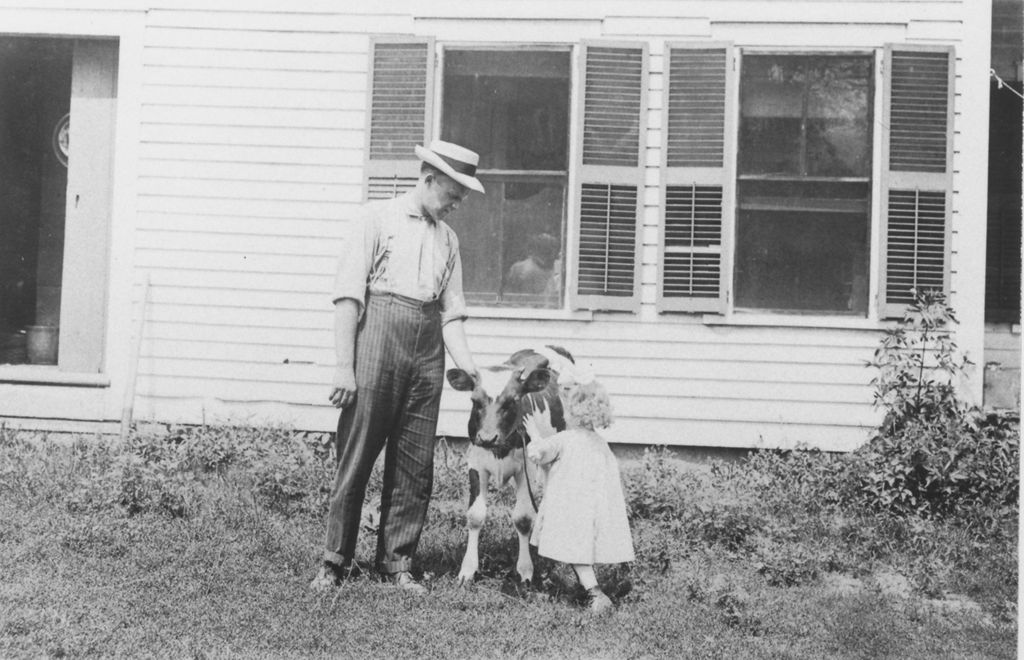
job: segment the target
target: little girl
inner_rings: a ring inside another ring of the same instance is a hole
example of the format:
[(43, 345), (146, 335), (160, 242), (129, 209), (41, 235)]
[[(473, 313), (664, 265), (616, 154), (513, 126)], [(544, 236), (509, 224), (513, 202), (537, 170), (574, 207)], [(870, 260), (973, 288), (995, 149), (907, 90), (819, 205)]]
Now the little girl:
[(617, 462), (607, 443), (594, 429), (611, 425), (610, 403), (605, 389), (586, 372), (581, 372), (574, 378), (568, 374), (560, 375), (567, 430), (556, 433), (550, 424), (550, 413), (545, 407), (527, 416), (523, 423), (532, 440), (527, 449), (528, 459), (546, 468), (547, 481), (530, 542), (537, 547), (539, 555), (572, 565), (582, 587), (588, 591), (591, 611), (598, 613), (609, 609), (612, 603), (598, 585), (594, 569), (594, 563), (617, 563), (634, 561), (634, 554)]

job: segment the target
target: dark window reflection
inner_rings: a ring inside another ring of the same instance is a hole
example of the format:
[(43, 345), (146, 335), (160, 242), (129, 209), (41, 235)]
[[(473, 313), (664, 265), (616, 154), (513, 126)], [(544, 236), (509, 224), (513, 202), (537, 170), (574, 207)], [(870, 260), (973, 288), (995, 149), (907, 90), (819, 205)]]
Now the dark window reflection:
[(788, 311), (867, 315), (872, 135), (873, 58), (866, 56), (747, 55), (743, 59), (740, 96), (739, 172), (735, 282), (736, 307)]
[(481, 156), (479, 177), (487, 190), (486, 195), (471, 195), (449, 222), (459, 235), (467, 300), (472, 304), (561, 307), (563, 283), (565, 196), (568, 162), (570, 70), (569, 52), (489, 51), (445, 51), (441, 137), (475, 149)]

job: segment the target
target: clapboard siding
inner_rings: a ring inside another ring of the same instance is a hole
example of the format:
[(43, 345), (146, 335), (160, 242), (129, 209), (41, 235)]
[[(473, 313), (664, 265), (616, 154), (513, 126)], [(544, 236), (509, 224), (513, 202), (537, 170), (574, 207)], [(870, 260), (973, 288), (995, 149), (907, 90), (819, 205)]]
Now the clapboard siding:
[(985, 363), (995, 362), (1004, 368), (1014, 368), (1019, 369), (1021, 365), (1021, 334), (1018, 326), (1014, 333), (1006, 324), (986, 324), (985, 335)]
[[(168, 177), (148, 177), (140, 179), (139, 185), (140, 194), (149, 194), (163, 196), (179, 196), (191, 198), (225, 198), (229, 199), (334, 202), (342, 201), (341, 186), (318, 183), (294, 182), (282, 182), (270, 179), (237, 181)], [(283, 172), (287, 169), (282, 167), (278, 170)]]
[[(657, 359), (671, 364), (671, 368), (661, 370), (660, 377), (675, 375), (685, 379), (680, 373), (689, 365), (710, 364), (719, 368), (722, 364), (744, 364), (753, 367), (767, 365), (784, 375), (769, 378), (774, 381), (785, 382), (806, 379), (801, 372), (813, 372), (815, 367), (834, 367), (837, 375), (831, 380), (820, 381), (841, 384), (865, 384), (870, 375), (857, 354), (846, 355), (831, 349), (801, 356), (802, 361), (791, 361), (792, 349), (741, 345), (706, 346), (696, 343), (679, 345), (666, 343), (637, 347), (632, 356), (619, 351), (621, 340), (606, 340), (586, 344), (598, 356), (615, 349), (615, 362), (626, 367), (620, 371), (637, 375), (639, 379), (658, 376), (648, 371), (644, 360)], [(220, 324), (227, 325), (236, 316), (265, 317), (273, 311), (296, 311), (298, 318), (312, 323), (309, 327), (330, 328), (330, 319), (314, 319), (296, 303), (292, 303), (283, 292), (271, 300), (263, 293), (228, 290), (218, 297), (211, 296), (210, 305), (189, 305), (185, 302), (166, 300), (154, 303), (177, 308), (182, 323)], [(239, 312), (207, 311), (208, 306), (233, 307), (238, 300), (252, 300), (252, 305), (237, 305)], [(321, 346), (322, 351), (316, 362), (329, 365), (334, 357), (328, 346)], [(522, 341), (505, 341), (488, 339), (489, 345), (523, 346)], [(596, 365), (604, 365), (607, 359), (587, 357), (580, 358)], [(741, 372), (731, 378), (723, 375), (718, 380), (747, 380)], [(159, 342), (150, 348), (154, 354), (167, 351)], [(229, 349), (217, 344), (214, 350), (219, 353)], [(503, 359), (512, 353), (503, 351), (495, 354)], [(476, 349), (475, 354), (484, 357), (490, 353)], [(278, 348), (287, 352), (288, 345), (280, 344)], [(250, 354), (249, 359), (260, 361)]]
[[(836, 3), (802, 3), (799, 18), (784, 10), (784, 3), (693, 3), (692, 14), (657, 3), (560, 3), (476, 3), (471, 7), (443, 3), (405, 7), (398, 15), (363, 13), (342, 18), (331, 11), (154, 11), (149, 23), (142, 135), (145, 151), (139, 178), (141, 222), (137, 259), (157, 276), (139, 386), (156, 400), (283, 401), (312, 408), (322, 402), (333, 359), (329, 291), (340, 221), (360, 198), (366, 97), (367, 36), (388, 24), (387, 32), (414, 31), (444, 39), (467, 33), (478, 39), (569, 42), (600, 36), (649, 37), (650, 48), (641, 195), (640, 294), (644, 307), (655, 304), (660, 224), (660, 150), (664, 89), (663, 36), (727, 38), (741, 45), (810, 44), (874, 47), (909, 38), (958, 40), (959, 3), (855, 3), (838, 12)], [(878, 338), (877, 332), (833, 329), (706, 327), (688, 318), (657, 317), (651, 322), (599, 316), (590, 322), (473, 319), (468, 326), (471, 347), (482, 364), (498, 361), (538, 337), (566, 346), (605, 377), (621, 418), (655, 425), (675, 419), (680, 428), (726, 420), (782, 438), (789, 426), (835, 428), (848, 439), (876, 420), (865, 365)], [(442, 433), (460, 433), (466, 398), (447, 390), (442, 402)], [(712, 442), (727, 442), (720, 430)]]
[(269, 30), (260, 31), (250, 30), (175, 28), (152, 26), (147, 29), (146, 37), (147, 45), (162, 47), (197, 47), (206, 49), (251, 51), (258, 52), (275, 51), (312, 53), (351, 52), (354, 48), (351, 42), (363, 35), (353, 35), (353, 39), (341, 39), (339, 33), (312, 31), (317, 22), (314, 18), (309, 21), (310, 31), (277, 32)]
[(313, 70), (298, 71), (251, 68), (247, 69), (194, 66), (189, 67), (160, 65), (148, 65), (147, 68), (151, 75), (163, 85), (191, 88), (196, 85), (209, 88), (236, 88), (249, 89), (267, 87), (286, 90), (320, 90), (329, 91), (349, 89), (366, 77), (364, 72), (319, 71)]
[[(640, 180), (639, 314), (594, 314), (593, 320), (472, 318), (467, 325), (470, 345), (481, 364), (497, 363), (518, 348), (539, 343), (561, 344), (592, 365), (612, 392), (619, 423), (609, 433), (615, 441), (731, 446), (808, 444), (851, 450), (880, 416), (871, 404), (869, 359), (880, 335), (877, 329), (705, 325), (699, 314), (657, 314), (661, 198), (662, 128), (665, 99), (665, 41), (723, 40), (744, 47), (880, 49), (886, 42), (954, 45), (957, 49), (956, 128), (973, 107), (961, 94), (963, 68), (989, 53), (964, 26), (973, 7), (967, 0), (558, 0), (453, 0), (338, 3), (333, 0), (251, 0), (243, 5), (227, 0), (154, 0), (147, 4), (142, 38), (137, 167), (132, 172), (136, 281), (151, 280), (139, 376), (139, 416), (165, 420), (202, 421), (211, 413), (248, 418), (254, 413), (322, 430), (333, 428), (337, 413), (325, 402), (334, 363), (330, 291), (344, 223), (362, 199), (369, 36), (381, 33), (433, 36), (440, 43), (529, 41), (576, 45), (583, 39), (641, 40), (648, 48)], [(973, 198), (960, 199), (961, 172), (985, 157), (955, 135), (951, 284), (955, 304), (961, 281), (982, 276), (969, 233), (957, 231)], [(468, 398), (446, 389), (442, 402), (441, 434), (464, 435)], [(81, 3), (82, 19), (117, 3)], [(124, 309), (110, 323), (128, 323), (132, 315)], [(38, 7), (60, 7), (58, 0), (39, 0)], [(1012, 350), (992, 344), (993, 356)]]
[(219, 107), (283, 108), (290, 109), (365, 110), (365, 99), (362, 92), (307, 89), (293, 89), (210, 87), (197, 85), (185, 86), (169, 85), (154, 81), (144, 84), (142, 90), (142, 101), (144, 105), (161, 105), (173, 107), (181, 105), (189, 105)]
[(261, 236), (316, 237), (336, 236), (342, 229), (336, 219), (307, 217), (302, 218), (286, 217), (278, 218), (272, 217), (262, 218), (224, 215), (174, 214), (152, 211), (143, 215), (144, 222), (140, 222), (140, 229), (147, 229), (171, 231), (240, 234), (249, 234)]
[(179, 160), (195, 162), (224, 163), (258, 163), (278, 165), (303, 165), (358, 166), (362, 161), (361, 149), (333, 149), (327, 146), (315, 148), (267, 147), (263, 146), (205, 145), (150, 142), (145, 145), (145, 151), (151, 160)]
[(197, 248), (193, 232), (174, 230), (157, 230), (140, 233), (139, 247), (170, 250), (192, 251), (198, 249), (210, 252), (232, 252), (250, 254), (262, 254), (296, 256), (326, 256), (336, 260), (337, 253), (332, 242), (323, 240), (337, 234), (340, 229), (332, 227), (329, 235), (314, 236), (308, 237), (261, 235), (249, 233), (220, 233), (206, 232), (201, 248)]
[(206, 144), (211, 145), (289, 147), (312, 148), (356, 146), (361, 133), (353, 128), (294, 128), (231, 126), (206, 126), (163, 124), (143, 124), (140, 136), (143, 143)]
[(155, 125), (204, 126), (249, 126), (265, 128), (288, 128), (304, 130), (333, 129), (346, 129), (363, 123), (364, 112), (355, 110), (288, 109), (231, 107), (220, 108), (207, 106), (191, 106), (181, 104), (173, 106), (146, 106), (142, 113), (145, 123)]
[(367, 54), (357, 49), (353, 52), (338, 51), (321, 53), (306, 51), (291, 52), (277, 51), (254, 52), (247, 50), (229, 50), (221, 48), (203, 48), (183, 46), (170, 46), (166, 47), (152, 46), (143, 51), (143, 63), (150, 66), (205, 67), (215, 66), (219, 69), (257, 69), (278, 71), (360, 73), (365, 75), (368, 64)]
[(358, 183), (361, 176), (361, 169), (357, 167), (324, 165), (309, 165), (289, 163), (286, 168), (276, 163), (248, 163), (203, 161), (204, 165), (199, 171), (191, 160), (151, 159), (144, 162), (139, 169), (140, 183), (161, 190), (161, 183), (167, 179), (201, 181), (251, 181), (309, 185), (331, 184), (338, 185)]
[(336, 219), (351, 211), (344, 203), (331, 201), (321, 202), (313, 200), (237, 199), (210, 197), (203, 198), (161, 194), (139, 195), (139, 211), (159, 211), (167, 213), (222, 215), (244, 217), (306, 217), (324, 219)]

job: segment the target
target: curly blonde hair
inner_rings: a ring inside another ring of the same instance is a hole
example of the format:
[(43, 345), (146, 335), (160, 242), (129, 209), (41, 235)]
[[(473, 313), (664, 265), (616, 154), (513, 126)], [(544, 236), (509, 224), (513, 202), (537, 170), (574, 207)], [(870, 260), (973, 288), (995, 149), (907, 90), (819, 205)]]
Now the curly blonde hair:
[(585, 384), (573, 383), (564, 393), (562, 399), (567, 423), (570, 428), (583, 428), (591, 430), (609, 427), (613, 420), (610, 401), (606, 390), (600, 383), (593, 381)]

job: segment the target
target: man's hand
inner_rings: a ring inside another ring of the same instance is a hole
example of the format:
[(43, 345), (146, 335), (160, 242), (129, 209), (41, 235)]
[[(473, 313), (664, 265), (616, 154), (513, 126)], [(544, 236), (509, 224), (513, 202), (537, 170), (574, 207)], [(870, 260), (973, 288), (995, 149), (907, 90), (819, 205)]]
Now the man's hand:
[(335, 371), (333, 382), (333, 388), (329, 398), (334, 407), (343, 409), (354, 403), (356, 392), (354, 369), (350, 367), (338, 366)]

